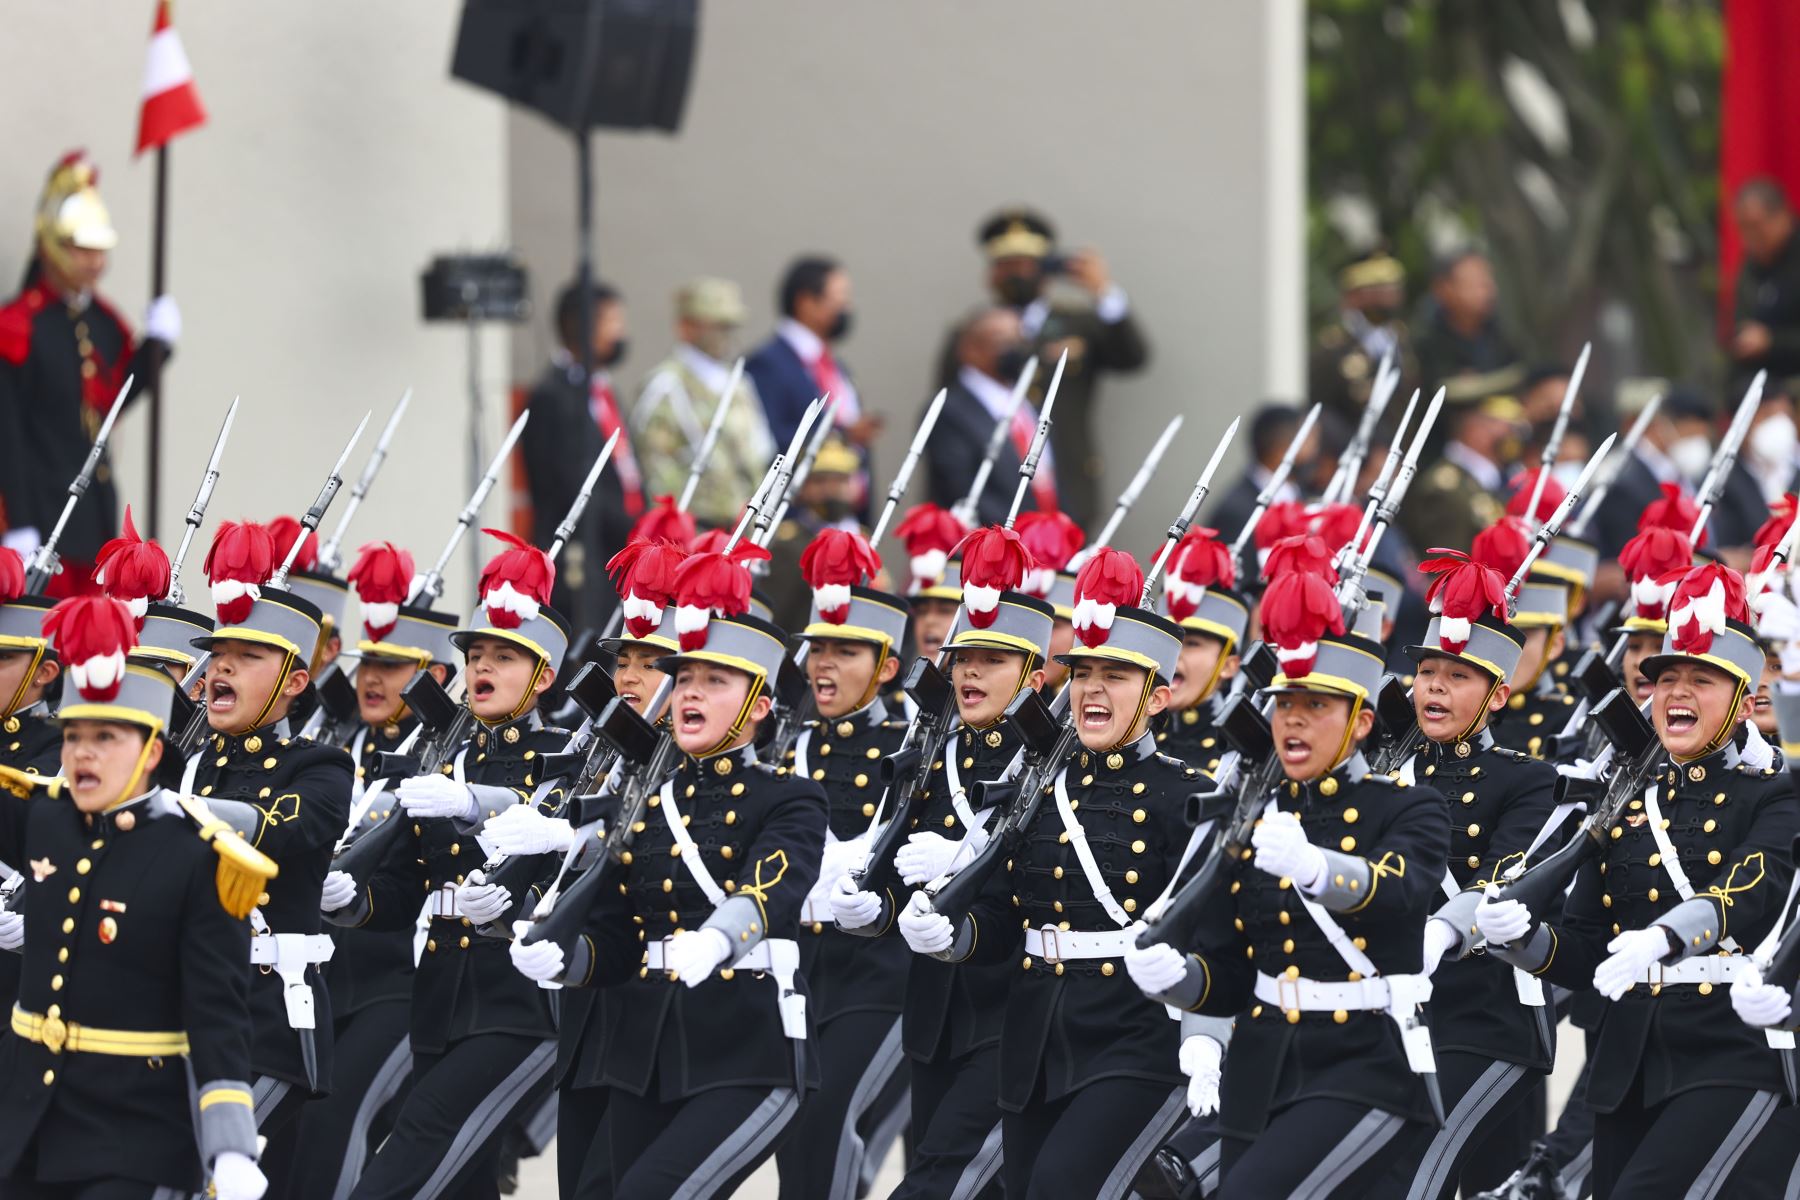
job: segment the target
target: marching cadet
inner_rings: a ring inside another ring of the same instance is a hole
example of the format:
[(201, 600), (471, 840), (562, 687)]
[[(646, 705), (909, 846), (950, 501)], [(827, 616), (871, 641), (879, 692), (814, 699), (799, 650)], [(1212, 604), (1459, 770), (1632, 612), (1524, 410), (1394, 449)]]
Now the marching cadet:
[[(1061, 767), (1019, 846), (965, 920), (953, 929), (950, 917), (909, 906), (898, 921), (911, 948), (950, 961), (1016, 964), (1006, 998), (999, 1065), (1006, 1195), (1022, 1197), (1122, 1197), (1130, 1191), (1138, 1170), (1184, 1114), (1187, 1087), (1179, 1066), (1182, 1026), (1137, 994), (1119, 965), (1141, 927), (1139, 911), (1172, 885), (1189, 833), (1184, 803), (1200, 772), (1158, 752), (1149, 721), (1165, 708), (1181, 648), (1180, 627), (1136, 605), (1120, 604), (1109, 620), (1102, 614), (1075, 627), (1079, 640), (1069, 652), (1068, 711), (1081, 745)], [(1094, 603), (1101, 570), (1135, 577), (1118, 593), (1099, 602), (1137, 601), (1143, 575), (1123, 552), (1104, 548), (1082, 568), (1076, 588), (1076, 612)]]
[(777, 1157), (783, 1197), (856, 1200), (872, 1133), (896, 1107), (904, 1084), (900, 1021), (908, 956), (903, 945), (891, 939), (863, 940), (838, 930), (828, 901), (832, 887), (850, 870), (860, 868), (869, 851), (869, 830), (881, 793), (880, 760), (898, 750), (908, 723), (891, 718), (881, 693), (897, 674), (909, 614), (902, 598), (864, 587), (850, 587), (847, 597), (816, 589), (812, 617), (800, 636), (809, 649), (804, 663), (817, 716), (796, 739), (791, 765), (797, 776), (820, 783), (828, 800), (825, 847), (820, 877), (802, 907), (800, 922), (801, 969), (807, 981), (817, 1034), (820, 1087)]
[(1124, 955), (1131, 977), (1148, 995), (1184, 1010), (1237, 1017), (1220, 1087), (1224, 1196), (1368, 1196), (1395, 1156), (1428, 1139), (1436, 1116), (1428, 1080), (1430, 1040), (1414, 1011), (1429, 990), (1420, 974), (1424, 927), (1451, 843), (1445, 799), (1431, 786), (1405, 786), (1371, 772), (1358, 746), (1374, 725), (1369, 703), (1383, 675), (1381, 646), (1342, 631), (1330, 585), (1320, 576), (1297, 572), (1278, 577), (1263, 597), (1260, 620), (1281, 664), (1272, 686), (1271, 735), (1285, 780), (1265, 800), (1245, 859), (1226, 865), (1230, 902), (1215, 905), (1201, 943), (1189, 952), (1161, 943)]
[(914, 506), (894, 528), (894, 536), (905, 546), (908, 557), (908, 582), (904, 591), (912, 612), (912, 630), (919, 656), (936, 659), (948, 635), (962, 599), (960, 565), (949, 558), (969, 532), (967, 526), (948, 510), (934, 504), (924, 503)]
[(182, 769), (165, 736), (175, 690), (165, 672), (125, 661), (134, 642), (132, 616), (117, 600), (93, 595), (66, 602), (48, 616), (48, 632), (63, 649), (73, 687), (62, 708), (62, 779), (48, 780), (0, 768), (0, 857), (30, 866), (22, 994), (10, 1017), (13, 1036), (0, 1042), (0, 1193), (20, 1197), (147, 1198), (199, 1191), (209, 1175), (219, 1200), (256, 1200), (264, 1194), (252, 1108), (249, 931), (243, 918), (276, 871), (273, 862), (250, 848), (200, 801), (168, 790)]
[[(1439, 884), (1445, 898), (1425, 927), (1424, 966), (1433, 983), (1427, 1010), (1446, 1120), (1431, 1142), (1397, 1161), (1394, 1177), (1410, 1183), (1409, 1196), (1438, 1200), (1454, 1198), (1471, 1152), (1505, 1127), (1552, 1065), (1554, 1015), (1537, 980), (1523, 977), (1513, 1004), (1513, 970), (1495, 958), (1477, 954), (1471, 918), (1485, 886), (1528, 858), (1542, 841), (1560, 831), (1550, 822), (1557, 774), (1551, 766), (1497, 746), (1486, 724), (1507, 702), (1508, 685), (1525, 640), (1494, 604), (1507, 582), (1494, 569), (1461, 555), (1428, 560), (1420, 569), (1435, 576), (1427, 597), (1435, 612), (1422, 643), (1407, 648), (1417, 665), (1411, 694), (1423, 746), (1401, 765), (1397, 778), (1408, 784), (1428, 782), (1446, 797), (1452, 820), (1450, 857)], [(1508, 1167), (1524, 1153), (1522, 1144), (1504, 1157)], [(1471, 1179), (1463, 1191), (1478, 1190)]]
[[(984, 963), (950, 963), (916, 954), (909, 963), (902, 1017), (902, 1043), (912, 1067), (912, 1160), (895, 1197), (976, 1197), (996, 1181), (1001, 1162), (1001, 1115), (997, 1103), (999, 1044), (1007, 994), (1017, 967)], [(1013, 767), (1021, 749), (1018, 735), (1003, 721), (1006, 708), (1023, 689), (1042, 687), (1044, 650), (1051, 634), (1053, 611), (1048, 604), (1019, 592), (1003, 591), (981, 612), (964, 613), (945, 648), (952, 656), (950, 679), (959, 718), (925, 784), (917, 829), (895, 855), (894, 866), (903, 883), (916, 887), (944, 875), (954, 863), (986, 846), (988, 812), (975, 810), (970, 795), (975, 784), (999, 779)], [(866, 936), (890, 934), (905, 898), (859, 891), (853, 876), (836, 883), (830, 901), (839, 927)]]
[[(1547, 575), (1536, 564), (1519, 589), (1511, 623), (1525, 635), (1524, 647), (1509, 684), (1510, 695), (1504, 708), (1489, 724), (1496, 742), (1504, 748), (1524, 751), (1534, 758), (1547, 758), (1554, 750), (1553, 736), (1565, 726), (1576, 700), (1548, 668), (1563, 655), (1571, 602), (1569, 584)], [(1471, 545), (1470, 556), (1510, 579), (1528, 553), (1530, 537), (1520, 519), (1507, 517), (1478, 534)]]
[(1721, 992), (1777, 918), (1791, 870), (1787, 853), (1800, 822), (1800, 805), (1773, 767), (1745, 763), (1735, 736), (1748, 715), (1763, 655), (1748, 624), (1742, 579), (1725, 567), (1710, 565), (1690, 571), (1675, 587), (1663, 652), (1642, 664), (1655, 686), (1650, 716), (1663, 753), (1640, 797), (1630, 800), (1577, 877), (1562, 916), (1542, 921), (1517, 899), (1483, 900), (1473, 922), (1493, 954), (1553, 983), (1577, 989), (1591, 984), (1608, 1000), (1593, 1043), (1587, 1101), (1596, 1112), (1593, 1179), (1596, 1198), (1664, 1195), (1753, 1197), (1780, 1194), (1786, 1163), (1774, 1180), (1762, 1155), (1783, 1138), (1759, 1139), (1791, 1075), (1780, 1052), (1733, 1017)]
[(320, 614), (308, 601), (266, 584), (279, 559), (273, 538), (262, 526), (224, 522), (204, 560), (219, 621), (212, 631), (191, 643), (208, 654), (203, 676), (206, 719), (211, 732), (188, 759), (181, 781), (182, 793), (205, 797), (214, 813), (282, 868), (251, 918), (254, 935), (251, 944), (254, 1090), (259, 1131), (271, 1137), (298, 1114), (303, 1100), (326, 1092), (332, 1072), (330, 1003), (319, 968), (332, 956), (332, 940), (320, 930), (319, 896), (333, 846), (346, 827), (352, 788), (352, 767), (345, 752), (291, 737), (287, 716), (311, 680), (305, 663), (319, 640)]
[[(462, 885), (486, 857), (478, 837), (482, 823), (514, 805), (532, 803), (540, 781), (536, 758), (561, 750), (568, 734), (544, 725), (537, 706), (561, 668), (570, 635), (564, 618), (548, 606), (555, 571), (546, 554), (509, 535), (489, 530), (509, 546), (486, 564), (479, 581), (480, 604), (469, 622), (449, 635), (464, 657), (462, 676), (476, 731), (439, 772), (402, 779), (394, 796), (410, 829), (391, 845), (359, 894), (353, 878), (337, 870), (327, 880), (322, 903), (334, 925), (397, 932), (414, 928), (422, 896), (431, 919), (411, 988), (410, 1039), (414, 1071), (391, 1132), (350, 1192), (356, 1198), (434, 1197), (450, 1194), (492, 1195), (498, 1178), (501, 1137), (514, 1121), (536, 1108), (548, 1092), (557, 1036), (546, 994), (510, 969), (504, 941), (476, 936), (472, 924), (491, 919), (499, 909), (475, 908)], [(548, 806), (560, 799), (560, 787), (536, 797)]]
[[(334, 928), (334, 953), (324, 972), (331, 1010), (334, 1048), (330, 1095), (304, 1107), (298, 1128), (281, 1144), (268, 1147), (276, 1193), (296, 1197), (347, 1197), (392, 1119), (390, 1109), (413, 1065), (408, 1030), (415, 965), (413, 928), (390, 930)], [(362, 546), (348, 576), (360, 600), (360, 626), (354, 682), (360, 722), (346, 747), (356, 768), (349, 838), (388, 819), (396, 802), (376, 775), (381, 753), (397, 751), (419, 722), (401, 695), (417, 672), (425, 671), (444, 684), (456, 653), (450, 639), (458, 623), (453, 615), (404, 604), (415, 571), (411, 555), (385, 541)]]
[(1190, 529), (1171, 555), (1165, 580), (1164, 603), (1166, 615), (1182, 629), (1182, 648), (1171, 685), (1171, 698), (1165, 711), (1152, 722), (1159, 750), (1209, 772), (1216, 768), (1226, 748), (1217, 723), (1227, 695), (1229, 682), (1238, 675), (1240, 651), (1249, 626), (1249, 606), (1235, 590), (1235, 572), (1228, 549), (1209, 528)]
[(60, 765), (60, 730), (51, 717), (49, 696), (61, 673), (61, 662), (43, 631), (44, 621), (54, 602), (47, 597), (25, 594), (25, 573), (19, 553), (0, 547), (0, 735), (0, 765), (33, 774), (55, 775)]
[(770, 713), (769, 686), (788, 656), (782, 630), (744, 611), (750, 584), (746, 568), (715, 552), (691, 559), (683, 573), (700, 591), (681, 593), (680, 611), (701, 620), (681, 630), (681, 650), (661, 661), (673, 678), (668, 733), (684, 758), (649, 800), (621, 865), (619, 888), (602, 888), (568, 948), (551, 938), (513, 942), (513, 962), (526, 977), (577, 987), (612, 986), (604, 1053), (611, 1191), (618, 1200), (730, 1194), (790, 1134), (805, 1091), (818, 1083), (817, 1056), (806, 1052), (811, 1033), (795, 937), (803, 901), (816, 879), (827, 823), (822, 787), (756, 760), (754, 727)]
[(1662, 526), (1649, 526), (1626, 542), (1617, 560), (1629, 579), (1630, 592), (1622, 623), (1609, 632), (1615, 637), (1623, 637), (1626, 642), (1621, 661), (1620, 682), (1641, 704), (1651, 698), (1654, 683), (1642, 670), (1643, 662), (1659, 653), (1667, 631), (1669, 602), (1675, 585), (1666, 579), (1693, 566), (1693, 549), (1686, 533)]

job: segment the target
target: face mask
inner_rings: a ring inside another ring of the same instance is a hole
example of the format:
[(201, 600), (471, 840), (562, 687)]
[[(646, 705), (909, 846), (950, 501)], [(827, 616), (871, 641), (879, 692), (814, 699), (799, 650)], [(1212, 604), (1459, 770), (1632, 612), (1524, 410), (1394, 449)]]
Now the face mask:
[(1705, 436), (1696, 435), (1682, 438), (1670, 446), (1668, 456), (1682, 476), (1689, 480), (1698, 480), (1704, 475), (1711, 463), (1713, 452), (1712, 444)]
[(626, 353), (628, 346), (628, 339), (621, 337), (616, 340), (607, 354), (596, 358), (596, 366), (605, 367), (612, 367), (622, 360)]
[(816, 506), (818, 514), (827, 524), (835, 524), (842, 521), (851, 514), (851, 506), (848, 500), (840, 498), (831, 498), (822, 501)]
[(839, 312), (825, 335), (825, 340), (829, 342), (836, 342), (848, 336), (853, 324), (853, 314), (851, 310), (845, 309)]
[(1363, 313), (1367, 321), (1374, 325), (1385, 325), (1396, 317), (1398, 311), (1391, 306), (1371, 304), (1364, 307)]
[(996, 377), (1009, 384), (1016, 381), (1025, 368), (1030, 356), (1024, 348), (1015, 346), (1002, 352), (996, 363)]
[(1012, 275), (1001, 280), (997, 289), (999, 296), (1004, 303), (1016, 307), (1025, 307), (1037, 298), (1041, 288), (1041, 280), (1035, 275), (1018, 276)]
[(1778, 414), (1757, 425), (1750, 435), (1749, 440), (1752, 453), (1762, 463), (1769, 466), (1781, 465), (1793, 461), (1795, 449), (1800, 443), (1800, 432), (1796, 428), (1794, 420), (1785, 414)]

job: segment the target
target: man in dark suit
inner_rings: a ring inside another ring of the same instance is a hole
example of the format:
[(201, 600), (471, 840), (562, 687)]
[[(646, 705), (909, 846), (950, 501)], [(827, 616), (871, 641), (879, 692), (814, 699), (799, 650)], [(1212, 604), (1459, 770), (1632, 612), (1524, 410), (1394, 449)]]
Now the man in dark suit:
[[(974, 481), (996, 422), (1004, 419), (1010, 393), (1027, 354), (1018, 314), (1007, 307), (980, 310), (963, 323), (954, 342), (957, 369), (950, 382), (945, 405), (925, 450), (929, 495), (933, 502), (948, 508), (960, 501)], [(1004, 522), (1017, 484), (1017, 472), (1038, 420), (1037, 406), (1027, 397), (1014, 417), (1011, 435), (1003, 447), (977, 504), (976, 523), (981, 525)], [(1024, 510), (1056, 508), (1059, 500), (1055, 440), (1052, 436), (1024, 502)], [(1061, 397), (1055, 411), (1060, 426)]]
[[(1301, 423), (1302, 414), (1295, 406), (1279, 402), (1266, 402), (1257, 408), (1252, 417), (1250, 428), (1251, 459), (1236, 482), (1219, 494), (1207, 510), (1203, 524), (1219, 530), (1220, 538), (1228, 543), (1235, 539), (1254, 512), (1257, 497), (1286, 453)], [(1300, 493), (1291, 477), (1276, 497), (1276, 501), (1300, 499)], [(1299, 460), (1308, 460), (1316, 453), (1317, 437), (1315, 433), (1308, 436), (1309, 445), (1302, 448)]]
[[(1099, 509), (1097, 489), (1103, 466), (1104, 439), (1095, 433), (1093, 414), (1098, 402), (1096, 392), (1101, 372), (1136, 372), (1148, 362), (1150, 349), (1123, 292), (1098, 253), (1088, 248), (1066, 256), (1056, 252), (1054, 229), (1042, 215), (1025, 208), (1004, 209), (981, 224), (977, 238), (988, 263), (988, 285), (997, 302), (1018, 312), (1025, 343), (1040, 357), (1041, 371), (1029, 396), (1040, 401), (1057, 357), (1066, 349), (1070, 357), (1056, 398), (1052, 444), (1063, 465), (1058, 487), (1063, 510), (1083, 526), (1090, 524)], [(1048, 293), (1049, 283), (1059, 275), (1090, 295), (1090, 304), (1071, 303)], [(941, 384), (948, 387), (960, 370), (951, 340), (940, 360)]]
[[(582, 359), (580, 290), (575, 283), (563, 288), (556, 305), (557, 348), (528, 398), (531, 417), (520, 439), (534, 512), (534, 542), (547, 547), (607, 437), (624, 427), (611, 382), (611, 369), (623, 358), (627, 344), (624, 299), (611, 287), (596, 282), (593, 288), (591, 341), (594, 375), (585, 387)], [(560, 559), (553, 604), (569, 615), (576, 630), (599, 630), (618, 600), (603, 567), (611, 556), (624, 546), (634, 522), (646, 506), (641, 473), (625, 429), (607, 469), (602, 472), (574, 538)]]
[(1734, 291), (1733, 334), (1726, 347), (1732, 360), (1732, 390), (1739, 395), (1757, 370), (1766, 368), (1774, 378), (1800, 374), (1800, 239), (1796, 235), (1794, 214), (1784, 190), (1775, 180), (1761, 176), (1745, 183), (1737, 193), (1732, 212), (1745, 254)]

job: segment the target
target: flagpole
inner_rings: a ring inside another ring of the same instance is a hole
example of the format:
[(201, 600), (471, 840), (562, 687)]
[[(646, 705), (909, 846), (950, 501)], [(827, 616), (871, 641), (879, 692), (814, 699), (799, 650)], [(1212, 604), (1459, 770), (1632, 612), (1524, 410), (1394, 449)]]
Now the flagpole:
[[(159, 533), (161, 460), (162, 372), (166, 354), (158, 352), (155, 357), (148, 384), (147, 484), (148, 494), (146, 537), (155, 538)], [(167, 142), (157, 147), (154, 186), (151, 303), (166, 293), (166, 202), (169, 148)]]

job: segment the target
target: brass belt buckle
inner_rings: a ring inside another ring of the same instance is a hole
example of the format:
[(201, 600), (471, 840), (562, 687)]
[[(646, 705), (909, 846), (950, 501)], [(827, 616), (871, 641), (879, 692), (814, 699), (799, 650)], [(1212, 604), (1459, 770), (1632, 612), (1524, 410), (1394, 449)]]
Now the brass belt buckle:
[(1055, 926), (1047, 925), (1040, 929), (1040, 936), (1044, 948), (1041, 956), (1046, 963), (1053, 965), (1060, 964), (1063, 960), (1060, 953), (1059, 931)]
[(69, 1040), (71, 1028), (61, 1017), (50, 1016), (43, 1018), (40, 1028), (41, 1043), (54, 1055), (59, 1055)]
[[(1296, 979), (1291, 979), (1284, 976), (1276, 976), (1277, 1004), (1286, 1012), (1302, 1012), (1300, 981)], [(1290, 989), (1292, 993), (1292, 1003), (1287, 1002)]]

